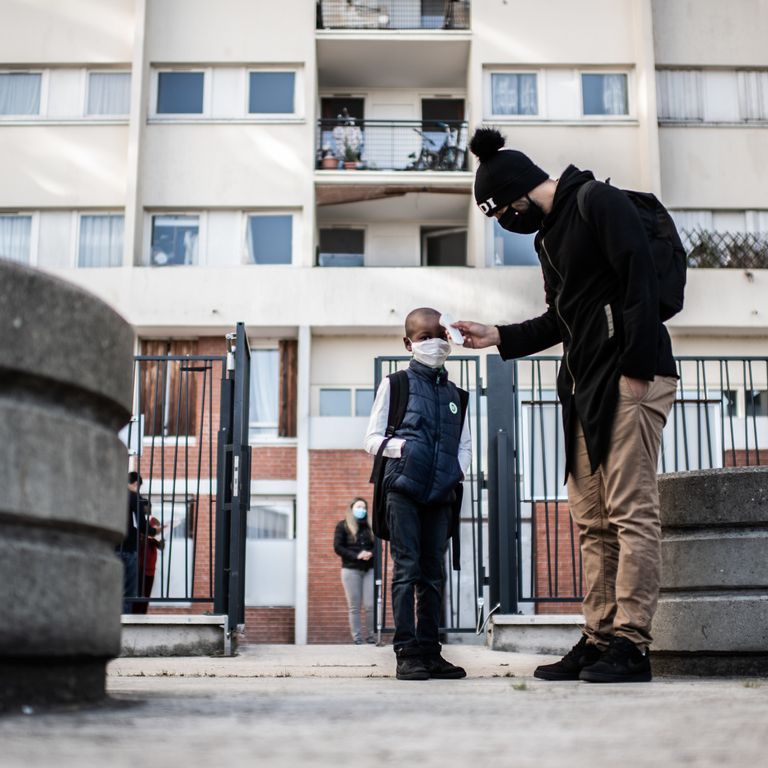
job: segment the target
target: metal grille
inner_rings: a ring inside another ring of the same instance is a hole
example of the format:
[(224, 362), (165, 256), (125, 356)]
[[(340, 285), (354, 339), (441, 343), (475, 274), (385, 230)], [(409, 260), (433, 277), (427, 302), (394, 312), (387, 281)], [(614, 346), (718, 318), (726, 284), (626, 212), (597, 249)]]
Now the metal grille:
[(761, 233), (729, 232), (719, 232), (700, 229), (687, 230), (683, 229), (680, 233), (681, 239), (688, 255), (688, 263), (690, 267), (715, 268), (768, 269), (768, 235)]
[(318, 0), (316, 15), (318, 29), (431, 29), (460, 30), (469, 28), (469, 0)]

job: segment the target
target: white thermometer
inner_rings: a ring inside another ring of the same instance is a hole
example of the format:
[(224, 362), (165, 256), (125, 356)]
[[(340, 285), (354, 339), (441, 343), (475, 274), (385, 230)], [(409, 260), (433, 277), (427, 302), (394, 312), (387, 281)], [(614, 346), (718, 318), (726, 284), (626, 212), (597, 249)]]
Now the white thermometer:
[(452, 325), (455, 321), (453, 317), (446, 313), (442, 313), (439, 319), (439, 322), (441, 326), (445, 327), (453, 343), (460, 346), (464, 346), (464, 339), (460, 330)]

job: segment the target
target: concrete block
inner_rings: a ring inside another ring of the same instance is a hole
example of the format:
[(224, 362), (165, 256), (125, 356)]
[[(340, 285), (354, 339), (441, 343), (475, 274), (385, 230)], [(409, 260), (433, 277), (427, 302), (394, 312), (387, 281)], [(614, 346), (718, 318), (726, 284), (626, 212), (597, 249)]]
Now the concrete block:
[(523, 653), (562, 655), (578, 642), (584, 622), (583, 615), (502, 615), (492, 616), (488, 633), (488, 644), (491, 649)]
[(226, 616), (175, 615), (153, 615), (126, 615), (122, 617), (122, 644), (120, 655), (125, 657), (140, 656), (200, 656), (223, 655), (225, 651), (225, 636)]

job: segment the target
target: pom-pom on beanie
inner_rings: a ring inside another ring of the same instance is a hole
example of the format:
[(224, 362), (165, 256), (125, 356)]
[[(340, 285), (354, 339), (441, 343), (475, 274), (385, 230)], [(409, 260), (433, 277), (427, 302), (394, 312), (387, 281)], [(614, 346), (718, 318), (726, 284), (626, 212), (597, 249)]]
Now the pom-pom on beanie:
[(549, 178), (548, 174), (532, 162), (528, 156), (521, 152), (504, 148), (505, 138), (496, 129), (478, 128), (470, 141), (470, 149), (477, 157), (480, 163), (476, 172), (474, 193), (477, 205), (486, 216), (492, 216), (501, 208), (522, 197)]

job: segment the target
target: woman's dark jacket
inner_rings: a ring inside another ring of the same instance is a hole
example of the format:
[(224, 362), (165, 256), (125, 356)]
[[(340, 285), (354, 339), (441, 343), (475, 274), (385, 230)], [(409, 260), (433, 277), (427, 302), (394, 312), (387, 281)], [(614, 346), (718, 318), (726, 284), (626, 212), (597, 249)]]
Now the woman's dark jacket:
[(543, 315), (521, 323), (499, 327), (500, 337), (499, 351), (504, 360), (537, 353), (562, 341), (564, 354), (558, 377), (558, 394), (562, 404), (566, 451), (566, 478), (571, 469), (576, 417), (581, 421), (593, 473), (606, 457), (618, 395), (618, 380), (621, 375), (651, 381), (655, 375), (676, 376), (669, 335), (659, 318), (657, 280), (645, 230), (634, 205), (620, 189), (598, 183), (589, 192), (586, 221), (578, 210), (576, 190), (594, 176), (569, 165), (558, 182), (552, 207), (534, 241), (543, 272), (547, 310)]
[(373, 567), (373, 558), (366, 560), (357, 559), (359, 553), (364, 550), (373, 551), (374, 539), (372, 532), (368, 524), (364, 522), (358, 525), (358, 532), (355, 538), (348, 529), (344, 520), (337, 524), (334, 535), (334, 552), (342, 558), (342, 567), (367, 571)]

